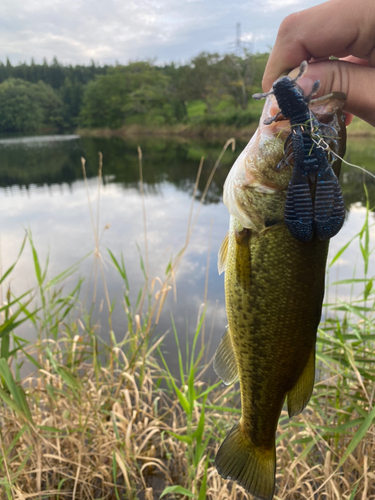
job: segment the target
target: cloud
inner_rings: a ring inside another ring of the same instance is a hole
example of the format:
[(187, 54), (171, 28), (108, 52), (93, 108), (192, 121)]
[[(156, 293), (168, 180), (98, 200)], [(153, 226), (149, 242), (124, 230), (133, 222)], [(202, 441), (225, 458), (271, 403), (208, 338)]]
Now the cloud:
[[(229, 51), (235, 42), (236, 24), (241, 21), (243, 32), (256, 34), (258, 50), (266, 50), (268, 44), (273, 43), (279, 23), (289, 12), (316, 4), (318, 0), (268, 0), (264, 2), (236, 0), (229, 3), (223, 0), (191, 0), (183, 2), (176, 0), (104, 0), (98, 1), (82, 0), (2, 0), (0, 7), (0, 59), (4, 61), (7, 55), (13, 63), (30, 60), (32, 56), (39, 63), (46, 57), (50, 62), (55, 55), (63, 63), (89, 63), (91, 59), (101, 63), (127, 62), (131, 60), (157, 58), (162, 61), (185, 61), (202, 51)], [(261, 34), (265, 32), (272, 34), (267, 36), (267, 43), (263, 43)]]
[(303, 5), (304, 2), (301, 0), (265, 0), (265, 1), (259, 4), (259, 9), (265, 12), (269, 13), (280, 9), (284, 9), (284, 11), (286, 7), (293, 6)]

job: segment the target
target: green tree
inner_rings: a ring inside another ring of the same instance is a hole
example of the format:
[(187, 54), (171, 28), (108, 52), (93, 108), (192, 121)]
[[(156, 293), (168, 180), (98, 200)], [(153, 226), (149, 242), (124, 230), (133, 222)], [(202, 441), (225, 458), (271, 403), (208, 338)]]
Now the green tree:
[(173, 108), (173, 114), (176, 120), (180, 122), (187, 118), (187, 103), (189, 99), (189, 94), (186, 82), (187, 76), (190, 70), (190, 67), (186, 65), (179, 66), (172, 63), (159, 69), (169, 78), (168, 94), (170, 103)]
[(77, 126), (83, 98), (84, 89), (84, 85), (80, 82), (68, 76), (65, 77), (64, 85), (60, 88), (59, 93), (64, 105), (63, 113), (64, 119), (64, 127), (71, 128)]
[(184, 68), (185, 74), (185, 79), (186, 95), (188, 100), (202, 100), (206, 105), (208, 113), (212, 113), (217, 105), (224, 99), (232, 100), (235, 105), (246, 111), (249, 101), (249, 99), (255, 88), (261, 88), (261, 80), (268, 57), (268, 54), (258, 54), (254, 55), (246, 51), (242, 55), (228, 54), (223, 55), (207, 53), (201, 53), (197, 57), (193, 58), (190, 65)]
[(255, 62), (252, 54), (245, 51), (241, 57), (234, 54), (226, 54), (220, 62), (220, 80), (222, 84), (224, 92), (231, 96), (235, 104), (245, 110), (247, 109), (249, 99), (252, 93), (252, 88), (256, 70)]
[(118, 128), (127, 123), (169, 123), (175, 120), (174, 113), (174, 108), (171, 102), (169, 91), (170, 78), (158, 68), (148, 62), (138, 62), (123, 66), (117, 66), (108, 70), (108, 74), (98, 76), (88, 84), (85, 91), (80, 119), (81, 124), (88, 127), (105, 127)]
[(201, 100), (206, 104), (208, 112), (211, 113), (213, 109), (220, 101), (226, 92), (226, 90), (223, 86), (221, 81), (222, 65), (220, 65), (223, 57), (216, 53), (211, 54), (204, 52), (192, 59), (189, 69), (186, 74), (187, 97), (192, 100), (198, 99)]
[(51, 87), (43, 82), (39, 82), (34, 84), (21, 79), (15, 79), (11, 78), (0, 84), (0, 132), (26, 132), (37, 131), (44, 127), (53, 127), (60, 126), (62, 121), (62, 101), (55, 93)]

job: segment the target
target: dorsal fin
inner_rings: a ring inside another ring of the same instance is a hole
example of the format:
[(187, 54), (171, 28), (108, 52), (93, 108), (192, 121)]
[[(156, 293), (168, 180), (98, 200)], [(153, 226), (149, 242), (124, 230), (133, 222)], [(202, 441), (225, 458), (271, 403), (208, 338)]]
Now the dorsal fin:
[(229, 231), (228, 231), (220, 247), (218, 254), (218, 270), (220, 276), (225, 269), (228, 250), (229, 232)]
[(216, 373), (222, 380), (225, 385), (229, 385), (236, 381), (238, 377), (238, 371), (235, 356), (232, 345), (232, 342), (230, 336), (229, 329), (228, 327), (222, 338), (219, 345), (214, 358), (213, 367)]

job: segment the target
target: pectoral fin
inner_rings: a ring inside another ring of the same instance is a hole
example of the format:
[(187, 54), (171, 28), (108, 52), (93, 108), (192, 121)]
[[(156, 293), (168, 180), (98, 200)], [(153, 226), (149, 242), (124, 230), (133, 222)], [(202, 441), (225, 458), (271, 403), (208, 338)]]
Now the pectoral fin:
[(289, 418), (302, 412), (309, 401), (313, 390), (315, 374), (315, 346), (311, 352), (309, 359), (300, 377), (292, 390), (288, 392), (287, 398)]
[(234, 353), (230, 336), (229, 330), (228, 328), (222, 338), (214, 357), (213, 367), (216, 373), (222, 380), (225, 385), (229, 385), (236, 381), (238, 377), (238, 372), (237, 365)]
[(218, 270), (220, 276), (225, 269), (228, 250), (229, 232), (229, 231), (228, 231), (220, 247), (218, 254)]

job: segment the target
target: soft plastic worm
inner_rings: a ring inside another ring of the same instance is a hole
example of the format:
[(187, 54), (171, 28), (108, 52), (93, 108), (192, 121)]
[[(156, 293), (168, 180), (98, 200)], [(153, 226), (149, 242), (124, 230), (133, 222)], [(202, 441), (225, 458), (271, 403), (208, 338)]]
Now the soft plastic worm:
[[(301, 241), (307, 242), (311, 240), (315, 230), (319, 240), (326, 240), (337, 234), (343, 225), (345, 217), (345, 209), (343, 197), (338, 180), (328, 161), (326, 153), (312, 137), (314, 131), (314, 137), (322, 135), (320, 124), (308, 107), (310, 100), (319, 88), (319, 81), (314, 82), (310, 95), (305, 96), (302, 89), (296, 82), (306, 72), (307, 64), (305, 60), (300, 67), (300, 71), (297, 77), (293, 79), (287, 76), (282, 77), (274, 82), (272, 90), (265, 94), (254, 94), (254, 99), (261, 99), (274, 93), (281, 112), (267, 120), (266, 124), (272, 123), (281, 114), (290, 121), (292, 131), (290, 137), (293, 148), (294, 167), (287, 191), (284, 216), (286, 224), (292, 236)], [(310, 185), (311, 179), (316, 182), (315, 198), (313, 200)]]

